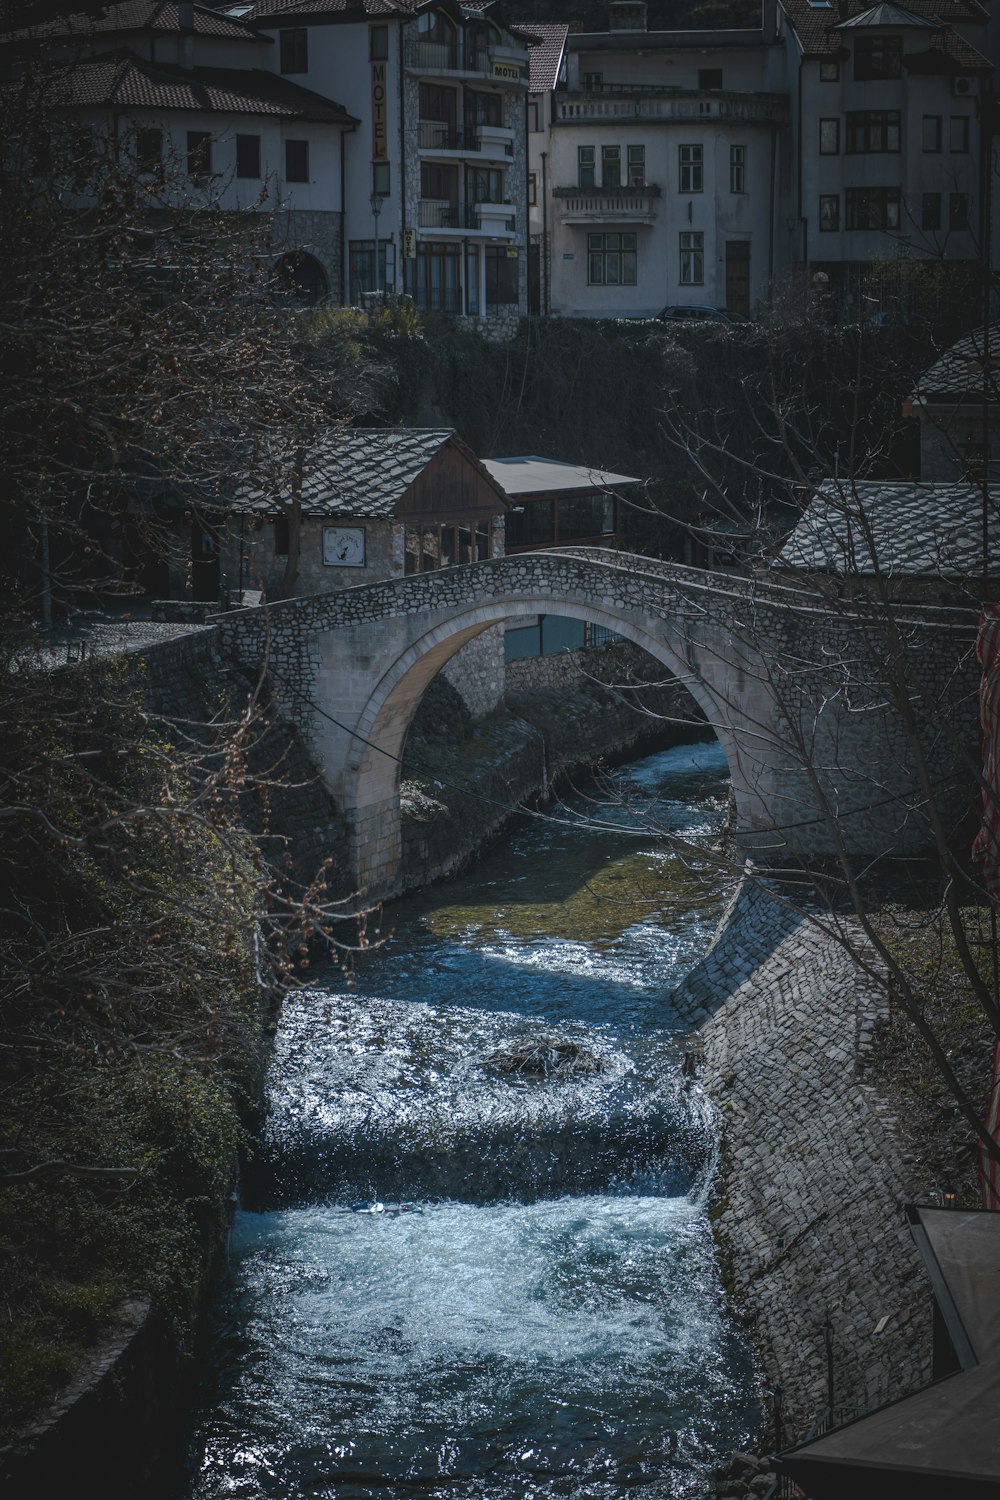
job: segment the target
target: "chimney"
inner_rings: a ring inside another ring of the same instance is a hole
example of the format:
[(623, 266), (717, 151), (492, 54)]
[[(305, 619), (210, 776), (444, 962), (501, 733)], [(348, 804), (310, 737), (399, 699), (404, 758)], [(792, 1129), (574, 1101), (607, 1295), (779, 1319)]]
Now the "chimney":
[(634, 31), (645, 32), (647, 28), (647, 6), (644, 0), (613, 0), (609, 7), (609, 30), (613, 32)]
[(180, 62), (182, 67), (189, 71), (193, 69), (194, 63), (194, 9), (193, 0), (178, 0), (177, 9), (178, 26), (180, 34)]

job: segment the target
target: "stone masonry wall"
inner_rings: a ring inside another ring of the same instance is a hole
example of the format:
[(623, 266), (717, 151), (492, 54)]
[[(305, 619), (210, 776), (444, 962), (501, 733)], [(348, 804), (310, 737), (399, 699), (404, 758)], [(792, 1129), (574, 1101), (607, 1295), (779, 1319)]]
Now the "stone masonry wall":
[(792, 1433), (827, 1404), (826, 1319), (832, 1327), (836, 1404), (875, 1406), (924, 1384), (930, 1377), (930, 1293), (915, 1246), (902, 1219), (901, 1204), (928, 1188), (904, 1146), (890, 1104), (865, 1070), (873, 1031), (884, 1014), (884, 998), (863, 976), (841, 944), (763, 886), (746, 881), (735, 896), (710, 952), (681, 985), (673, 1001), (700, 1027), (705, 1047), (703, 1085), (719, 1110), (723, 1137), (721, 1174), (714, 1214), (730, 1288), (752, 1324), (769, 1383), (782, 1387)]
[[(295, 727), (283, 719), (264, 684), (257, 695), (260, 719), (247, 754), (250, 774), (268, 783), (265, 798), (254, 792), (240, 798), (240, 818), (260, 841), (264, 855), (278, 875), (307, 885), (327, 857), (339, 857), (345, 835), (343, 825)], [(217, 631), (210, 626), (178, 638), (142, 648), (147, 707), (164, 720), (165, 733), (176, 722), (178, 736), (209, 743), (213, 733), (204, 727), (244, 711), (257, 687), (254, 676), (222, 659)]]

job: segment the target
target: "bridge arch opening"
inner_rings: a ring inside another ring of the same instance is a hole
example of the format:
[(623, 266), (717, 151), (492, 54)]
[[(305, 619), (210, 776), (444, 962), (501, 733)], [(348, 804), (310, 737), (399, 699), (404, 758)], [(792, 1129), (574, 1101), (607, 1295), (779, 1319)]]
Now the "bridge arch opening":
[(347, 758), (344, 792), (345, 805), (353, 810), (357, 872), (361, 888), (380, 893), (398, 880), (401, 845), (399, 792), (401, 763), (407, 733), (429, 683), (464, 646), (495, 626), (543, 615), (581, 621), (629, 642), (660, 664), (688, 693), (703, 715), (706, 729), (719, 740), (732, 774), (737, 764), (735, 744), (709, 688), (668, 644), (631, 620), (602, 605), (527, 596), (508, 601), (479, 604), (426, 631), (405, 648), (377, 682), (360, 715)]

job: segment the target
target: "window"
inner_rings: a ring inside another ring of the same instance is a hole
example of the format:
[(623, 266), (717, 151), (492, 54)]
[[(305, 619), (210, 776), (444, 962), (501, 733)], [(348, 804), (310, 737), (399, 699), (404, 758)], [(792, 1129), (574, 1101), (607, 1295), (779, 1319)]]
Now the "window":
[(850, 111), (847, 116), (845, 149), (847, 154), (900, 152), (900, 114), (899, 110), (885, 111)]
[(602, 187), (616, 189), (621, 187), (621, 152), (619, 146), (604, 145), (602, 149)]
[(941, 229), (941, 195), (937, 193), (924, 193), (922, 197), (921, 214), (921, 230), (936, 231)]
[(923, 115), (922, 148), (924, 153), (940, 153), (942, 144), (942, 117), (937, 115)]
[(819, 120), (819, 148), (820, 154), (839, 154), (840, 124), (839, 118), (824, 118)]
[(901, 76), (902, 38), (876, 36), (867, 38), (859, 38), (855, 41), (854, 56), (854, 77), (855, 81), (897, 79)]
[(588, 72), (583, 74), (583, 88), (588, 91), (600, 90), (603, 86), (603, 72)]
[(819, 228), (821, 232), (832, 232), (839, 231), (840, 223), (839, 206), (840, 202), (838, 193), (833, 195), (821, 195), (819, 201)]
[(968, 217), (968, 195), (964, 193), (949, 193), (949, 229), (956, 231), (966, 230), (969, 226)]
[(452, 313), (462, 313), (461, 266), (461, 245), (456, 242), (440, 242), (418, 241), (416, 258), (410, 264), (414, 268), (412, 289), (415, 301), (422, 310)]
[(840, 69), (839, 62), (835, 60), (824, 60), (820, 62), (820, 81), (827, 82), (835, 82), (839, 81), (840, 75)]
[(387, 24), (370, 25), (369, 32), (369, 56), (371, 61), (384, 61), (388, 59), (389, 53), (389, 29)]
[(391, 189), (391, 164), (387, 162), (375, 162), (372, 167), (372, 190), (375, 195), (382, 197), (390, 196)]
[(519, 256), (508, 254), (508, 247), (487, 245), (485, 249), (486, 315), (519, 303)]
[(387, 240), (378, 240), (378, 279), (375, 274), (375, 240), (351, 240), (349, 247), (349, 276), (351, 276), (351, 306), (360, 306), (361, 298), (366, 291), (377, 291), (385, 286), (385, 252), (388, 244)]
[(279, 34), (280, 70), (281, 74), (308, 73), (308, 28), (298, 27), (280, 30)]
[(285, 179), (289, 182), (309, 182), (309, 143), (305, 140), (290, 140), (285, 141)]
[(160, 128), (144, 127), (136, 130), (136, 165), (139, 173), (149, 173), (157, 171), (162, 164), (163, 150), (163, 136)]
[(467, 203), (503, 203), (505, 198), (504, 175), (501, 169), (483, 168), (467, 169), (465, 181), (465, 197)]
[(645, 186), (645, 145), (631, 145), (627, 147), (628, 186), (634, 188), (641, 188)]
[(703, 191), (703, 146), (693, 145), (679, 145), (679, 191), (690, 193)]
[(273, 520), (273, 551), (275, 556), (287, 556), (289, 552), (290, 532), (290, 524), (287, 516)]
[(969, 116), (950, 116), (949, 143), (949, 149), (952, 153), (969, 151)]
[(529, 206), (537, 206), (537, 190), (538, 174), (531, 171), (528, 175), (528, 202)]
[(420, 82), (418, 100), (419, 118), (424, 121), (438, 122), (454, 126), (457, 120), (457, 94), (456, 89), (436, 84)]
[(898, 188), (848, 188), (845, 194), (845, 226), (847, 230), (898, 230), (900, 223), (900, 192)]
[(637, 237), (635, 233), (597, 233), (588, 235), (588, 285), (635, 285), (637, 281)]
[(531, 133), (538, 133), (541, 128), (540, 121), (539, 104), (537, 100), (529, 100), (528, 107), (528, 131)]
[(201, 131), (187, 131), (186, 167), (188, 177), (201, 178), (211, 174), (211, 136), (209, 132)]
[(237, 134), (235, 139), (236, 145), (236, 178), (259, 180), (261, 176), (261, 139), (259, 135)]
[(578, 162), (578, 187), (584, 189), (593, 188), (596, 182), (595, 151), (595, 146), (578, 146), (577, 150)]
[(503, 100), (500, 94), (481, 91), (467, 90), (465, 96), (464, 117), (468, 127), (483, 125), (503, 126)]
[(698, 90), (721, 90), (723, 86), (723, 74), (720, 68), (698, 69)]
[(746, 189), (745, 181), (746, 147), (742, 145), (732, 145), (730, 149), (730, 193), (744, 193)]
[(450, 202), (457, 205), (459, 194), (459, 185), (458, 168), (453, 165), (424, 162), (421, 166), (420, 196), (424, 199)]
[(680, 233), (680, 284), (685, 285), (700, 285), (704, 283), (704, 232), (689, 232)]

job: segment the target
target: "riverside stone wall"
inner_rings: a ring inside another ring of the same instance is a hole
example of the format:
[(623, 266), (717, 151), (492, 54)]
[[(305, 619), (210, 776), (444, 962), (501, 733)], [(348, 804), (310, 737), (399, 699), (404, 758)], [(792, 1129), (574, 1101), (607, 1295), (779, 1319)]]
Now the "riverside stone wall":
[(782, 1388), (792, 1432), (827, 1404), (827, 1319), (832, 1343), (836, 1404), (875, 1406), (911, 1390), (930, 1379), (931, 1294), (900, 1206), (929, 1188), (869, 1067), (872, 1036), (884, 1013), (884, 997), (861, 973), (842, 944), (767, 889), (748, 881), (740, 886), (710, 951), (673, 997), (702, 1033), (705, 1049), (703, 1085), (720, 1112), (724, 1145), (714, 1218), (731, 1290), (752, 1325), (768, 1382)]

